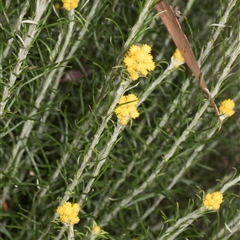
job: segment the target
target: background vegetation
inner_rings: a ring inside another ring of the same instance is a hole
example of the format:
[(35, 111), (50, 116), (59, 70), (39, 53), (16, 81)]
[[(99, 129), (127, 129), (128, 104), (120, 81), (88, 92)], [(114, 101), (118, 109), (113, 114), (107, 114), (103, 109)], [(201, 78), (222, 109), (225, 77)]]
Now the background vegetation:
[[(170, 63), (175, 47), (154, 6), (154, 0), (137, 0), (127, 1), (105, 0), (97, 1), (81, 0), (77, 9), (69, 12), (59, 7), (60, 1), (41, 0), (31, 1), (0, 1), (0, 52), (1, 60), (0, 91), (1, 95), (0, 112), (1, 119), (0, 178), (1, 212), (0, 239), (67, 239), (66, 227), (57, 219), (56, 208), (65, 201), (77, 202), (81, 205), (80, 222), (74, 226), (76, 239), (97, 239), (91, 235), (93, 221), (108, 233), (98, 237), (113, 239), (239, 239), (240, 230), (240, 167), (240, 114), (239, 109), (240, 91), (240, 34), (240, 0), (206, 1), (195, 0), (183, 1), (168, 1), (171, 5), (179, 7), (183, 15), (180, 19), (183, 29), (191, 44), (215, 100), (218, 105), (225, 99), (231, 98), (236, 102), (235, 114), (224, 122), (222, 129), (218, 132), (216, 115), (204, 97), (196, 81), (186, 65), (175, 71), (165, 72)], [(131, 44), (147, 44), (151, 46), (156, 68), (148, 77), (132, 83), (126, 91), (123, 87), (127, 80), (128, 75), (122, 60)], [(126, 126), (120, 126), (113, 111), (123, 92), (136, 94), (140, 100), (139, 111), (141, 116)], [(224, 195), (224, 201), (218, 212), (202, 210), (202, 199), (205, 193), (220, 190)], [(160, 79), (159, 83), (147, 97), (141, 101), (149, 86)], [(71, 74), (73, 69), (77, 76), (70, 80), (66, 74)]]

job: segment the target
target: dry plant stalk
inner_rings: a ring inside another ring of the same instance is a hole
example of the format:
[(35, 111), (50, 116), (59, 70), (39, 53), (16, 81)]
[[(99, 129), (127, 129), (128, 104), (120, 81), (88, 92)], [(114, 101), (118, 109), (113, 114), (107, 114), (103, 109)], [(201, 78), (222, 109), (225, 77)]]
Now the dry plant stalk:
[[(182, 55), (186, 63), (194, 75), (199, 85), (207, 98), (208, 98), (218, 117), (220, 114), (218, 108), (215, 103), (212, 97), (205, 81), (203, 78), (203, 75), (199, 67), (188, 40), (182, 29), (175, 13), (172, 7), (168, 4), (166, 0), (162, 0), (161, 2), (157, 1), (156, 6), (156, 8), (162, 20), (173, 40), (177, 48), (178, 48)], [(220, 129), (222, 124), (222, 121), (219, 117), (219, 129)]]

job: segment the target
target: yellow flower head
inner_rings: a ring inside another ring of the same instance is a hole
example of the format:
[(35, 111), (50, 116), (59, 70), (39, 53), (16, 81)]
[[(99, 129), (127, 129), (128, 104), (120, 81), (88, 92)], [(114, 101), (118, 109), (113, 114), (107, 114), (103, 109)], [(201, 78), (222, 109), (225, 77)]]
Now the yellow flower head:
[(219, 108), (220, 113), (221, 113), (229, 117), (233, 115), (236, 112), (232, 109), (234, 109), (235, 105), (234, 101), (230, 99), (226, 99), (228, 100), (224, 100), (221, 104)]
[(56, 2), (54, 5), (56, 10), (60, 10), (62, 6), (59, 2)]
[(77, 216), (80, 210), (80, 205), (76, 203), (74, 204), (73, 204), (69, 202), (65, 202), (65, 203), (57, 208), (57, 212), (59, 215), (60, 219), (63, 223), (70, 224), (76, 224), (78, 223), (80, 219), (79, 220), (78, 216)]
[(80, 0), (62, 0), (63, 4), (63, 7), (67, 10), (69, 11), (73, 9), (77, 8), (79, 1)]
[(182, 56), (181, 52), (177, 49), (176, 49), (172, 57), (171, 58), (171, 66), (175, 68), (177, 68), (181, 65), (185, 63), (185, 61), (183, 57)]
[(100, 233), (101, 229), (97, 224), (93, 229), (93, 231), (92, 229), (93, 233), (97, 234)]
[(212, 193), (208, 193), (205, 197), (203, 201), (204, 206), (208, 209), (211, 210), (218, 210), (220, 207), (220, 205), (223, 201), (223, 195), (219, 192), (214, 192)]
[(120, 121), (120, 122), (122, 125), (126, 125), (129, 120), (129, 119), (133, 118), (134, 119), (138, 117), (140, 115), (136, 107), (138, 102), (138, 98), (133, 94), (128, 94), (130, 95), (122, 96), (120, 99), (118, 104), (119, 104), (115, 109), (115, 113)]
[(88, 239), (108, 239), (107, 237), (108, 233), (106, 232), (99, 226), (97, 224), (94, 220), (91, 228), (88, 229), (91, 231), (91, 237), (87, 238)]
[(152, 55), (150, 54), (151, 50), (151, 47), (146, 44), (141, 45), (143, 46), (132, 45), (129, 50), (123, 61), (125, 64), (127, 68), (127, 70), (130, 76), (129, 78), (132, 80), (137, 80), (140, 76), (140, 74), (144, 76), (145, 76), (149, 73), (147, 72), (154, 70), (155, 66)]

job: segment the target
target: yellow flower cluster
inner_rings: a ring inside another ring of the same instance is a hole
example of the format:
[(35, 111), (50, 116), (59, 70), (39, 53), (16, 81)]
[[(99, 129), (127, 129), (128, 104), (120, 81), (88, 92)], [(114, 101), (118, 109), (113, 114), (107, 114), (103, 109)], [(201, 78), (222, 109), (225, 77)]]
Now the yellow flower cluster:
[(63, 4), (63, 7), (67, 10), (69, 11), (73, 9), (77, 8), (79, 1), (80, 0), (62, 0)]
[(203, 201), (204, 206), (208, 209), (211, 210), (218, 210), (220, 207), (220, 205), (223, 201), (223, 195), (219, 192), (214, 192), (212, 193), (208, 193), (205, 197)]
[(155, 66), (152, 55), (150, 54), (151, 50), (151, 47), (146, 44), (141, 45), (143, 46), (132, 45), (129, 50), (123, 61), (127, 67), (127, 70), (130, 76), (129, 78), (132, 80), (137, 80), (140, 76), (140, 74), (144, 76), (145, 76), (149, 73), (147, 72), (154, 70)]
[(226, 99), (228, 100), (224, 100), (221, 104), (219, 108), (220, 113), (221, 113), (229, 117), (233, 115), (236, 112), (232, 109), (234, 109), (235, 105), (234, 101), (230, 99)]
[(122, 96), (120, 99), (118, 105), (115, 110), (115, 112), (122, 125), (126, 125), (129, 120), (129, 119), (133, 118), (134, 119), (138, 117), (139, 115), (139, 113), (136, 107), (136, 106), (138, 102), (138, 97), (133, 94), (128, 94), (130, 95)]
[(172, 67), (177, 68), (181, 65), (185, 63), (185, 61), (183, 57), (182, 56), (181, 52), (177, 49), (176, 49), (172, 57), (171, 58), (171, 66), (174, 66)]
[(76, 203), (74, 204), (73, 204), (69, 202), (65, 202), (65, 203), (57, 208), (57, 212), (59, 215), (60, 219), (63, 223), (70, 224), (77, 224), (80, 220), (77, 216), (80, 210), (80, 205)]

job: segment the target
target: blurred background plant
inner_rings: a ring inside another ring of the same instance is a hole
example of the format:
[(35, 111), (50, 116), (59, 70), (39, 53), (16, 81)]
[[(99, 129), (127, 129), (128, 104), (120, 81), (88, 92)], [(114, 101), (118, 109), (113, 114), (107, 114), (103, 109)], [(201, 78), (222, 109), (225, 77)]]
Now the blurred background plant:
[[(221, 1), (168, 1), (173, 6), (178, 6), (182, 13), (179, 21), (192, 46), (216, 103), (220, 104), (224, 99), (232, 99), (235, 103), (235, 114), (224, 122), (222, 129), (218, 131), (216, 116), (187, 67), (183, 65), (178, 69), (169, 68), (175, 47), (154, 7), (155, 0), (112, 1), (108, 0), (97, 1), (81, 0), (75, 10), (66, 11), (61, 1), (40, 0), (32, 1), (0, 1), (0, 57), (0, 100), (1, 131), (0, 166), (0, 218), (0, 239), (64, 239), (68, 237), (67, 225), (60, 223), (56, 209), (66, 201), (80, 204), (79, 223), (74, 225), (75, 239), (239, 239), (240, 230), (240, 184), (240, 138), (239, 134), (240, 124), (239, 104), (240, 98), (240, 43), (239, 0)], [(136, 45), (149, 44), (152, 48), (151, 53), (156, 66), (152, 72), (134, 82), (130, 81), (123, 59), (132, 44)], [(137, 95), (139, 99), (138, 105), (139, 117), (129, 121), (126, 126), (119, 124), (114, 109), (124, 93)], [(217, 212), (207, 210), (201, 205), (205, 194), (219, 190), (223, 195), (223, 202)]]

